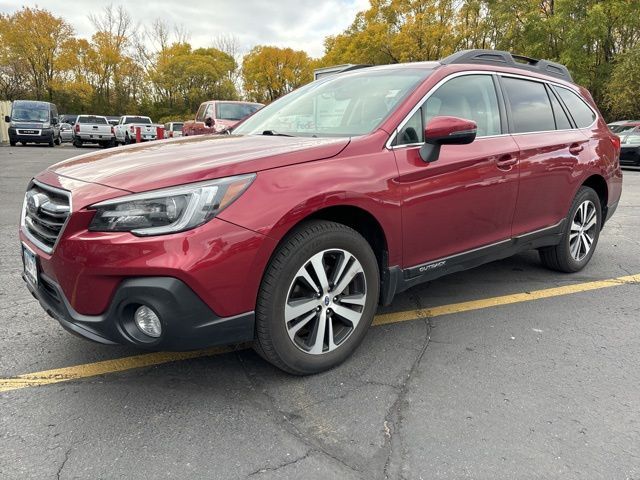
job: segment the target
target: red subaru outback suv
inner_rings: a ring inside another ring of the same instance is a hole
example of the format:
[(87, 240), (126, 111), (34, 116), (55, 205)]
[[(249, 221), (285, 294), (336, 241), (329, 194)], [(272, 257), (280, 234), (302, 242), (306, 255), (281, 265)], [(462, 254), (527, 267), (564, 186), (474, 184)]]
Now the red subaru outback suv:
[(602, 226), (615, 211), (621, 192), (620, 141), (607, 127), (588, 92), (574, 84), (566, 68), (552, 62), (515, 57), (505, 51), (462, 51), (440, 61), (364, 68), (317, 80), (274, 102), (237, 126), (231, 135), (202, 136), (149, 143), (87, 154), (52, 166), (32, 179), (26, 194), (20, 231), (26, 284), (45, 310), (72, 333), (105, 344), (127, 344), (149, 349), (186, 349), (249, 341), (263, 357), (285, 371), (305, 375), (327, 369), (346, 359), (363, 339), (379, 304), (388, 305), (396, 294), (422, 282), (531, 249), (538, 249), (543, 265), (562, 272), (582, 270), (593, 255)]

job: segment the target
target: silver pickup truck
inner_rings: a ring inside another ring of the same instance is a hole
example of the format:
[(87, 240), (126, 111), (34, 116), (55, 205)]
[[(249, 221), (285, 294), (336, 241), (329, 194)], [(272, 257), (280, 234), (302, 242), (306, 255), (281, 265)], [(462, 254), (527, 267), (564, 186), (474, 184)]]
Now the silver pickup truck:
[(115, 146), (115, 136), (113, 128), (104, 116), (86, 115), (78, 115), (73, 132), (73, 145), (79, 148), (86, 143), (96, 143), (105, 148)]

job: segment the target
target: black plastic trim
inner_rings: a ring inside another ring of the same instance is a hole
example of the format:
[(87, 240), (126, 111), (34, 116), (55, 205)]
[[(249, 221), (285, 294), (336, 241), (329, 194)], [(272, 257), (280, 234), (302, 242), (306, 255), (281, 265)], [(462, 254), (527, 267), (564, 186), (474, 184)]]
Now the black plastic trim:
[[(528, 233), (490, 245), (460, 253), (404, 269), (396, 266), (388, 269), (390, 278), (396, 277), (388, 282), (388, 292), (383, 287), (383, 294), (382, 299), (390, 303), (394, 295), (402, 292), (414, 286), (443, 276), (448, 274), (466, 270), (494, 261), (506, 258), (523, 251), (556, 245), (561, 241), (565, 226), (566, 218), (556, 224), (540, 230)], [(392, 286), (396, 288), (391, 291)]]
[[(107, 310), (101, 315), (84, 315), (75, 311), (66, 298), (58, 284), (52, 279), (40, 273), (41, 286), (35, 287), (23, 276), (30, 291), (48, 314), (57, 320), (67, 330), (77, 335), (102, 344), (117, 344), (132, 345), (149, 350), (187, 350), (252, 341), (254, 336), (254, 322), (255, 316), (253, 311), (230, 317), (218, 317), (184, 282), (172, 277), (140, 277), (124, 280), (118, 288)], [(160, 317), (163, 327), (163, 333), (160, 339), (147, 338), (134, 332), (130, 327), (137, 328), (132, 322), (132, 314), (139, 305), (149, 305)]]
[(561, 64), (547, 60), (530, 58), (525, 56), (513, 54), (506, 51), (482, 49), (474, 49), (472, 50), (465, 50), (457, 52), (439, 61), (442, 65), (457, 64), (479, 64), (494, 65), (515, 68), (540, 73), (568, 81), (573, 82), (571, 75), (567, 67)]

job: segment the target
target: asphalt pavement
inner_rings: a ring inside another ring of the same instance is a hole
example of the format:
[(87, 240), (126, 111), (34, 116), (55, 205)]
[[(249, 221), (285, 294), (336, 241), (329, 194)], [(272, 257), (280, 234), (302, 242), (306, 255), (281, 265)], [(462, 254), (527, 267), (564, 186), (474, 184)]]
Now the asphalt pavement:
[[(579, 287), (592, 282), (640, 274), (640, 170), (626, 170), (621, 205), (602, 233), (595, 257), (584, 271), (569, 276), (543, 269), (534, 251), (415, 287), (399, 297), (379, 314), (402, 312), (383, 325), (373, 327), (356, 353), (340, 367), (320, 375), (298, 378), (280, 372), (246, 349), (94, 375), (89, 368), (96, 362), (141, 354), (132, 348), (100, 346), (70, 335), (44, 313), (23, 285), (17, 228), (24, 190), (30, 178), (50, 165), (80, 152), (67, 144), (61, 147), (0, 147), (0, 385), (25, 374), (72, 366), (86, 378), (4, 390), (0, 395), (0, 479), (144, 478), (419, 479), (443, 478), (504, 479), (640, 479), (640, 289), (637, 281), (616, 282), (603, 288)], [(553, 293), (515, 302), (523, 294), (553, 289)], [(475, 309), (463, 302), (493, 298)], [(425, 309), (441, 306), (436, 315), (424, 318)], [(570, 293), (554, 287), (579, 285)]]

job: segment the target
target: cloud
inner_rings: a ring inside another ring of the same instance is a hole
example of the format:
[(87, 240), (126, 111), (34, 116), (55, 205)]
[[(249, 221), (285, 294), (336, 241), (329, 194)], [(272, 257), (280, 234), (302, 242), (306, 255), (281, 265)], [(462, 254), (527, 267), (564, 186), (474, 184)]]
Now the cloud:
[[(114, 6), (123, 5), (141, 27), (151, 25), (156, 18), (164, 19), (169, 25), (177, 25), (190, 33), (190, 41), (194, 47), (210, 46), (213, 38), (221, 34), (232, 35), (238, 38), (241, 48), (246, 51), (257, 44), (265, 44), (304, 50), (315, 58), (324, 54), (323, 41), (326, 36), (339, 33), (351, 24), (357, 12), (368, 8), (369, 0), (239, 0), (235, 1), (207, 0), (112, 0)], [(39, 6), (68, 21), (80, 37), (89, 38), (94, 29), (87, 17), (91, 14), (99, 14), (108, 2), (100, 0), (66, 0), (58, 2), (36, 2), (28, 0), (11, 1), (0, 0), (0, 13), (12, 13), (24, 6)]]

